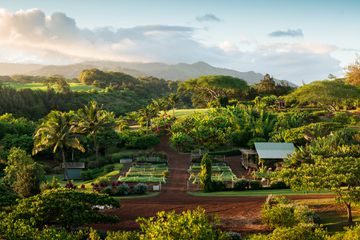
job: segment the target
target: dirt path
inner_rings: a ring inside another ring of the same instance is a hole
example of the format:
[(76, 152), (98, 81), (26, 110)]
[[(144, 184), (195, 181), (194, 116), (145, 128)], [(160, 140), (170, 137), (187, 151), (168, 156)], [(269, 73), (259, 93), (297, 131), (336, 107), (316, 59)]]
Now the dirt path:
[[(117, 209), (109, 210), (108, 213), (118, 216), (122, 220), (116, 224), (98, 224), (93, 226), (100, 230), (134, 230), (139, 228), (135, 221), (139, 217), (149, 217), (154, 215), (159, 211), (165, 210), (166, 211), (174, 210), (178, 212), (199, 207), (203, 208), (210, 214), (215, 214), (219, 216), (221, 221), (221, 228), (226, 230), (247, 233), (267, 231), (266, 227), (262, 224), (260, 215), (261, 207), (266, 197), (197, 197), (191, 196), (186, 193), (186, 181), (188, 177), (187, 170), (190, 164), (190, 156), (187, 154), (178, 153), (168, 146), (168, 137), (162, 137), (161, 142), (154, 150), (165, 152), (168, 156), (169, 167), (170, 171), (167, 183), (163, 186), (161, 194), (155, 197), (121, 200), (121, 208)], [(291, 196), (290, 198), (296, 199), (309, 198), (329, 198), (325, 195), (310, 195), (308, 196)], [(231, 163), (236, 165), (239, 160), (235, 157)]]

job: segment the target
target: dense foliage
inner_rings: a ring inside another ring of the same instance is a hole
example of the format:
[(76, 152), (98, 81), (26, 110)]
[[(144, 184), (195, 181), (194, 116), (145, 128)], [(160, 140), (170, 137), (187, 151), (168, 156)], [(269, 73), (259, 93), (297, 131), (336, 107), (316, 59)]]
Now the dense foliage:
[(360, 89), (354, 86), (346, 84), (340, 78), (335, 80), (330, 80), (316, 81), (306, 85), (300, 87), (290, 94), (285, 97), (287, 104), (297, 104), (301, 106), (317, 106), (331, 111), (335, 111), (341, 109), (350, 109), (355, 108), (359, 106), (360, 96)]

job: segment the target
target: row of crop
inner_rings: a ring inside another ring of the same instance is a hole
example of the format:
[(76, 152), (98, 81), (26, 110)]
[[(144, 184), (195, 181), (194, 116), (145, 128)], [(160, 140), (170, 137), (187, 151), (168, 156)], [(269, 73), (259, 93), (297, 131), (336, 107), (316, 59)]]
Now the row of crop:
[[(214, 181), (219, 182), (233, 182), (237, 181), (237, 177), (236, 176), (232, 171), (230, 167), (224, 163), (223, 163), (212, 164), (211, 169), (212, 175), (211, 179)], [(198, 164), (193, 164), (189, 167), (188, 171), (190, 175), (188, 181), (194, 184), (200, 183), (199, 182), (199, 174), (201, 166)]]
[(149, 182), (153, 182), (166, 183), (166, 178), (169, 172), (167, 164), (161, 163), (163, 164), (137, 164), (132, 166), (125, 175), (126, 176), (122, 176), (117, 179), (121, 182), (142, 182), (144, 183)]

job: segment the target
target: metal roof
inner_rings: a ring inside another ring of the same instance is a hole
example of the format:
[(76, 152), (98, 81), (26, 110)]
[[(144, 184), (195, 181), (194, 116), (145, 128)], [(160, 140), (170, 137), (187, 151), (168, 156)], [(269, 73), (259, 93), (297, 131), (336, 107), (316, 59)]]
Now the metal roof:
[(258, 154), (259, 158), (264, 159), (284, 159), (294, 152), (295, 148), (293, 143), (288, 143), (262, 142), (255, 142), (255, 148)]

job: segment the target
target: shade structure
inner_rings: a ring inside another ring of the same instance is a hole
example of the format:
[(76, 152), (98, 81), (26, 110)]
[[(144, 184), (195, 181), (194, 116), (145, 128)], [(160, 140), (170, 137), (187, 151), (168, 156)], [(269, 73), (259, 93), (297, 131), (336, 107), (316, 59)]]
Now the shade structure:
[(295, 148), (293, 143), (287, 143), (279, 142), (281, 143), (275, 142), (255, 142), (255, 148), (258, 155), (260, 159), (285, 159), (295, 151)]

